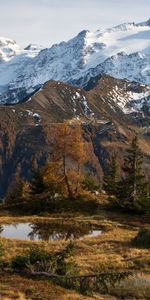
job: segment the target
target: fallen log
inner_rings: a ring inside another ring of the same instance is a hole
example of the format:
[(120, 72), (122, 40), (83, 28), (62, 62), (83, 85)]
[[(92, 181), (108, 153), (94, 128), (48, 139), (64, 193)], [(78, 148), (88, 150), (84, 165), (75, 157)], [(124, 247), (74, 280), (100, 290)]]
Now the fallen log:
[(61, 276), (52, 273), (44, 272), (40, 271), (42, 272), (35, 271), (31, 271), (30, 274), (30, 275), (37, 276), (43, 276), (51, 278), (55, 278), (59, 279), (60, 277)]

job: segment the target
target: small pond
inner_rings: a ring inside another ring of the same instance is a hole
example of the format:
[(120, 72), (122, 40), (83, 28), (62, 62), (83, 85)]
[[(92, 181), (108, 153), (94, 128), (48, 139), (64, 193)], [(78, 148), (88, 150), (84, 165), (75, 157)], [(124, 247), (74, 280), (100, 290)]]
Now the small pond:
[(31, 240), (36, 241), (41, 240), (50, 241), (67, 240), (82, 239), (86, 237), (95, 237), (99, 236), (102, 232), (100, 229), (92, 227), (88, 225), (79, 225), (81, 226), (71, 225), (57, 224), (45, 223), (41, 222), (43, 223), (21, 223), (6, 225), (0, 225), (0, 237), (7, 238), (25, 240)]

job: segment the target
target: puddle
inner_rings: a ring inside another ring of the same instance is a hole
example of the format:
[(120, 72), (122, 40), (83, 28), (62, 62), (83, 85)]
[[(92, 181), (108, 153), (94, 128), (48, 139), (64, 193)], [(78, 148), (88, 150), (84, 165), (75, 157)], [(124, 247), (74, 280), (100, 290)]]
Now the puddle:
[(82, 226), (78, 226), (74, 225), (71, 226), (62, 224), (40, 223), (17, 223), (19, 224), (4, 225), (0, 225), (0, 237), (7, 238), (25, 240), (31, 240), (36, 241), (41, 240), (50, 241), (67, 240), (82, 239), (86, 237), (96, 237), (100, 235), (101, 235), (102, 231), (101, 230), (96, 228), (92, 228), (86, 225)]

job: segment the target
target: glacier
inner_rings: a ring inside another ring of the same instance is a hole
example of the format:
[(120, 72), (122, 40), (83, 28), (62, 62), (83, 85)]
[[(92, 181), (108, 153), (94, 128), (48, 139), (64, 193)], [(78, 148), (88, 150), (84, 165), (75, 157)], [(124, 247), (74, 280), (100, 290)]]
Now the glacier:
[(62, 42), (59, 44), (55, 44), (51, 47), (45, 49), (44, 47), (32, 44), (23, 49), (12, 40), (5, 38), (0, 38), (0, 104), (16, 103), (27, 100), (33, 94), (46, 82), (51, 79), (68, 83), (82, 87), (85, 87), (91, 78), (101, 74), (107, 74), (119, 79), (126, 79), (146, 84), (150, 84), (150, 19), (148, 21), (136, 24), (134, 23), (126, 23), (107, 29), (100, 29), (94, 32), (86, 30), (80, 32), (77, 36), (66, 42)]

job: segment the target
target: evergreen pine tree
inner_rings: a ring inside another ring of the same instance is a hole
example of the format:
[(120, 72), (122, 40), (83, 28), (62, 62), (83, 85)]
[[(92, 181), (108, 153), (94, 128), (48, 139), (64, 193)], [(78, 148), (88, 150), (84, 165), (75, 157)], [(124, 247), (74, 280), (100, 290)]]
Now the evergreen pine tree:
[(140, 194), (137, 200), (136, 202), (135, 200), (134, 207), (137, 212), (143, 213), (150, 214), (150, 200), (149, 187), (149, 183), (145, 183), (144, 181), (143, 188), (142, 190), (141, 188)]
[(140, 210), (143, 205), (144, 208), (144, 203), (146, 204), (148, 195), (147, 186), (145, 181), (145, 177), (142, 170), (142, 162), (143, 164), (142, 154), (138, 146), (138, 141), (137, 136), (135, 136), (132, 141), (131, 147), (127, 151), (127, 155), (126, 155), (123, 167), (123, 171), (125, 176), (125, 178), (119, 183), (117, 192), (118, 204), (124, 208), (132, 210)]
[(32, 181), (30, 187), (31, 194), (40, 194), (44, 192), (45, 192), (46, 186), (44, 182), (44, 179), (42, 170), (36, 170), (38, 169), (34, 170), (36, 169), (33, 170), (33, 174)]
[(105, 177), (104, 175), (103, 183), (103, 187), (106, 192), (110, 195), (115, 195), (116, 193), (117, 188), (118, 184), (118, 179), (119, 181), (118, 174), (118, 168), (116, 158), (116, 154), (113, 154), (112, 156), (111, 163), (108, 174)]
[(7, 194), (5, 202), (8, 204), (12, 204), (11, 205), (22, 202), (24, 200), (23, 193), (24, 186), (25, 182), (22, 179), (16, 178), (15, 182), (11, 188), (8, 194)]

